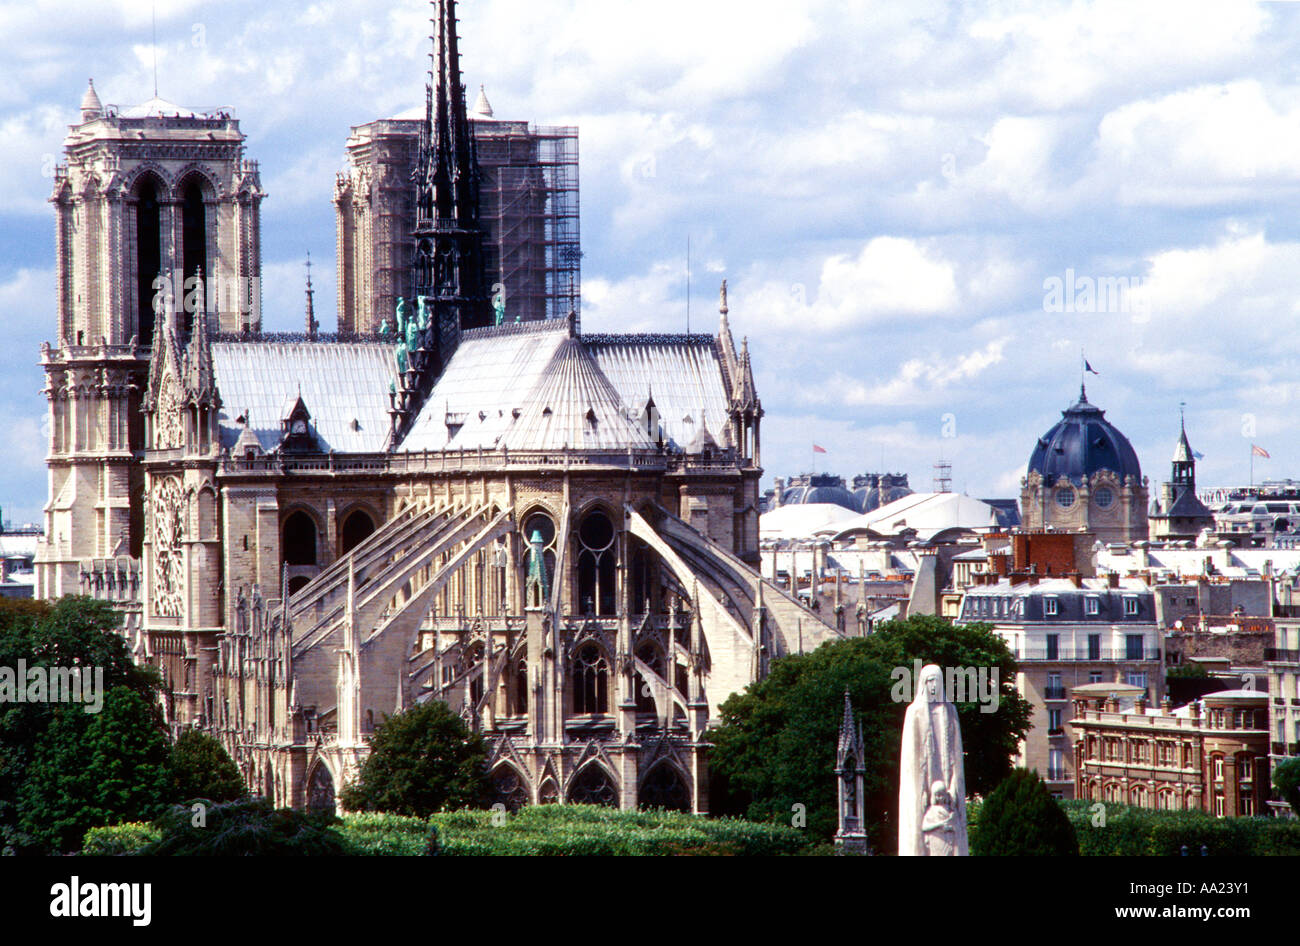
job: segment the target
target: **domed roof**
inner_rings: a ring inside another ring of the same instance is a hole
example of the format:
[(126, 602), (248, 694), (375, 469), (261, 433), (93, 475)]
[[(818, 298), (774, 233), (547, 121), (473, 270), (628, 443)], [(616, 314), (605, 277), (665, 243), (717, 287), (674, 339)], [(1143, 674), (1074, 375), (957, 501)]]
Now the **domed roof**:
[(782, 505), (815, 504), (833, 504), (855, 512), (861, 512), (857, 497), (845, 486), (842, 478), (832, 474), (813, 474), (806, 484), (787, 488), (782, 495)]
[(914, 492), (907, 486), (894, 485), (890, 486), (864, 487), (854, 491), (854, 496), (860, 510), (865, 513), (870, 512), (910, 495)]
[(1140, 464), (1131, 443), (1115, 426), (1105, 419), (1104, 411), (1087, 402), (1085, 390), (1081, 389), (1079, 401), (1063, 413), (1062, 420), (1038, 440), (1028, 464), (1029, 472), (1038, 472), (1049, 486), (1063, 477), (1077, 486), (1100, 470), (1109, 470), (1116, 474), (1122, 481), (1131, 476), (1138, 482), (1141, 478)]

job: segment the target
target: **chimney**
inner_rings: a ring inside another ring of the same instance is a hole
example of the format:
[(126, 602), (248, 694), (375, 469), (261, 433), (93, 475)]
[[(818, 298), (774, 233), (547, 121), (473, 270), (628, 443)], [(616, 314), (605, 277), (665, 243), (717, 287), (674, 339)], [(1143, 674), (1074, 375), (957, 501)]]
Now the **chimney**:
[(1117, 572), (1112, 571), (1107, 574), (1108, 587), (1111, 589), (1117, 589), (1119, 586), (1119, 576)]
[(1080, 589), (1082, 586), (1082, 579), (1081, 574), (1077, 571), (1073, 570), (1068, 573), (1068, 578), (1076, 589)]
[(1139, 714), (1145, 714), (1148, 704), (1148, 700), (1145, 692), (1136, 698), (1136, 712)]

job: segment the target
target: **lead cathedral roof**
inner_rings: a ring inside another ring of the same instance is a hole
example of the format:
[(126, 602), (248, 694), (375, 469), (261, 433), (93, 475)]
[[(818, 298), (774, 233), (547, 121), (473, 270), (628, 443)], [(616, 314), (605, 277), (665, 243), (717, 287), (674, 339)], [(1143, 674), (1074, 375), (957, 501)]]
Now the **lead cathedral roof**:
[[(410, 451), (504, 447), (519, 450), (650, 448), (662, 437), (668, 447), (685, 450), (705, 426), (726, 447), (729, 401), (724, 369), (714, 337), (707, 335), (574, 335), (564, 319), (467, 331), (399, 450)], [(233, 447), (244, 429), (242, 415), (264, 451), (274, 450), (281, 441), (285, 406), (302, 397), (321, 451), (382, 452), (390, 426), (389, 386), (395, 375), (395, 344), (385, 341), (230, 340), (212, 342), (212, 358), (223, 405), (220, 421), (223, 448)]]

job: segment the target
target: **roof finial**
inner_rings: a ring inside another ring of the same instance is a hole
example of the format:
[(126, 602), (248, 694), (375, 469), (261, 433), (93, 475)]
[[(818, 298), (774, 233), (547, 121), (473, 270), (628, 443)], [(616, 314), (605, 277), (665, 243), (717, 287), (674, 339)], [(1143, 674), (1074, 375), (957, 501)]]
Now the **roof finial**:
[(720, 296), (720, 313), (724, 318), (729, 313), (727, 280), (724, 278), (721, 283)]
[(305, 290), (306, 296), (306, 334), (308, 339), (315, 339), (319, 324), (314, 315), (314, 291), (311, 279), (311, 266), (310, 253), (308, 249), (306, 257), (306, 286)]

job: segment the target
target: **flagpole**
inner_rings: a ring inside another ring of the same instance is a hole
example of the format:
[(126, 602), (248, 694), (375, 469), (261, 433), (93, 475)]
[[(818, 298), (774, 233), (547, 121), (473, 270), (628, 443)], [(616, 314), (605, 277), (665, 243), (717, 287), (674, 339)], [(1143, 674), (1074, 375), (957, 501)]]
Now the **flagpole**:
[(1254, 445), (1252, 443), (1250, 451), (1250, 487), (1253, 488), (1253, 461), (1255, 453), (1254, 449)]

